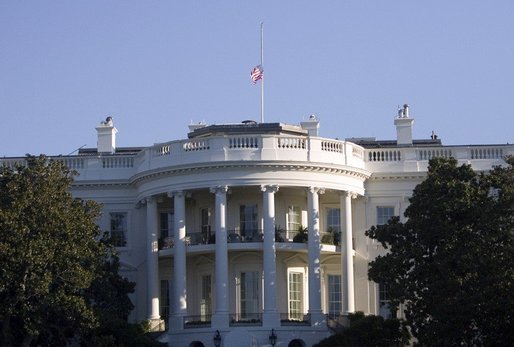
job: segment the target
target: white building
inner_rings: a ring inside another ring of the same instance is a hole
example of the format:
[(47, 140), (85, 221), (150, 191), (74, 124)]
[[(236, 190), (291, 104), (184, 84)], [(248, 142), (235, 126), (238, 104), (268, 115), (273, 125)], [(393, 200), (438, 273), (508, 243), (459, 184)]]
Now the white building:
[[(309, 346), (330, 335), (338, 316), (357, 311), (369, 314), (387, 314), (387, 294), (367, 278), (368, 263), (383, 250), (363, 233), (373, 225), (384, 223), (394, 214), (402, 217), (413, 188), (425, 178), (429, 158), (440, 156), (451, 156), (481, 172), (503, 163), (502, 157), (514, 154), (514, 145), (442, 146), (440, 139), (412, 140), (412, 122), (406, 105), (394, 120), (397, 131), (397, 140), (379, 141), (371, 138), (342, 141), (318, 137), (319, 122), (314, 116), (298, 125), (246, 122), (226, 125), (191, 124), (188, 138), (141, 148), (116, 148), (116, 129), (109, 118), (98, 126), (98, 147), (93, 149), (82, 149), (78, 155), (55, 157), (80, 173), (73, 186), (73, 195), (103, 203), (103, 215), (99, 222), (102, 228), (110, 231), (118, 246), (125, 276), (138, 284), (132, 299), (135, 306), (131, 319), (135, 321), (151, 320), (155, 328), (167, 323), (169, 347), (214, 346), (217, 333), (222, 346), (271, 346), (270, 335), (276, 335), (276, 346)], [(3, 158), (0, 163), (10, 165), (24, 158)]]

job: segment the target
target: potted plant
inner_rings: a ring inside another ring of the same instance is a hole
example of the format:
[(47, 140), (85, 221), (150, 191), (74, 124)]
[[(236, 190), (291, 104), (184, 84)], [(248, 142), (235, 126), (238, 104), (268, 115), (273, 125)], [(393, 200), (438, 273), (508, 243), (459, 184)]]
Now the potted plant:
[(293, 242), (298, 243), (307, 243), (308, 241), (308, 230), (306, 227), (300, 226), (299, 226), (297, 234), (294, 236), (293, 241)]

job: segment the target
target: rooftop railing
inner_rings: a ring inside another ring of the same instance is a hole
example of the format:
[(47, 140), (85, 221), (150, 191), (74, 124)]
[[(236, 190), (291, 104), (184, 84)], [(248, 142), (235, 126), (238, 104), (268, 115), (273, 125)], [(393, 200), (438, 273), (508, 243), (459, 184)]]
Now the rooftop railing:
[[(321, 163), (329, 165), (341, 165), (376, 172), (402, 172), (425, 171), (429, 159), (436, 157), (453, 157), (463, 163), (469, 163), (476, 169), (487, 169), (494, 165), (500, 164), (505, 156), (514, 154), (514, 145), (452, 146), (385, 148), (366, 149), (351, 142), (312, 137), (285, 135), (257, 135), (217, 136), (206, 138), (180, 140), (154, 145), (134, 154), (108, 154), (65, 156), (53, 156), (52, 160), (60, 161), (69, 168), (78, 171), (80, 175), (76, 181), (102, 179), (128, 180), (136, 175), (144, 175), (146, 171), (190, 165), (204, 165), (208, 163), (239, 161), (267, 161)], [(14, 167), (25, 164), (25, 157), (0, 158), (0, 166)]]

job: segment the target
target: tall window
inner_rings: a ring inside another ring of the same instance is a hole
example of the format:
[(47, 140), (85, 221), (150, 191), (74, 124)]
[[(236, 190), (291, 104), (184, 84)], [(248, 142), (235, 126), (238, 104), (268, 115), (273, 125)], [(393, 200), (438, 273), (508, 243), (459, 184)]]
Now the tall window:
[(394, 206), (378, 206), (377, 209), (377, 225), (382, 225), (387, 224), (387, 223), (394, 215)]
[(173, 212), (161, 212), (159, 215), (159, 249), (165, 248), (169, 248), (173, 246), (174, 226), (174, 216)]
[(327, 226), (327, 232), (330, 228), (333, 232), (339, 232), (342, 230), (341, 229), (340, 208), (327, 208), (327, 217), (326, 219), (327, 223), (326, 228)]
[(340, 314), (342, 310), (341, 295), (341, 275), (328, 275), (328, 307), (329, 315), (336, 316)]
[(201, 218), (201, 228), (202, 238), (204, 243), (207, 243), (211, 236), (211, 223), (210, 221), (211, 213), (209, 208), (203, 208), (200, 210)]
[(390, 305), (389, 292), (389, 286), (385, 284), (381, 283), (378, 285), (379, 289), (379, 315), (386, 319), (391, 318), (396, 318), (396, 312), (392, 312)]
[(122, 247), (126, 246), (127, 240), (127, 213), (115, 212), (110, 214), (110, 234), (114, 247)]
[(289, 275), (289, 318), (297, 320), (303, 320), (304, 311), (303, 308), (303, 273), (299, 272), (290, 272)]
[(159, 226), (160, 234), (159, 232), (159, 237), (162, 238), (168, 237), (168, 230), (169, 232), (168, 225), (168, 217), (167, 213), (160, 213), (159, 215), (160, 217)]
[(167, 325), (170, 310), (169, 305), (170, 301), (169, 284), (168, 280), (161, 280), (160, 283), (161, 284), (160, 289), (160, 313), (161, 319), (163, 319), (166, 323)]
[(201, 295), (200, 310), (201, 316), (201, 320), (204, 321), (210, 320), (211, 316), (212, 309), (211, 288), (211, 275), (203, 275), (202, 278)]
[(241, 237), (247, 239), (251, 239), (257, 235), (258, 231), (257, 208), (256, 203), (251, 205), (240, 205), (240, 227)]
[(287, 237), (290, 238), (290, 234), (292, 239), (294, 236), (299, 229), (301, 225), (301, 212), (299, 206), (290, 205), (288, 208), (287, 219), (287, 233), (288, 233)]
[(259, 288), (260, 276), (258, 271), (253, 271), (249, 272), (241, 272), (240, 277), (240, 315), (241, 319), (255, 319), (259, 318)]

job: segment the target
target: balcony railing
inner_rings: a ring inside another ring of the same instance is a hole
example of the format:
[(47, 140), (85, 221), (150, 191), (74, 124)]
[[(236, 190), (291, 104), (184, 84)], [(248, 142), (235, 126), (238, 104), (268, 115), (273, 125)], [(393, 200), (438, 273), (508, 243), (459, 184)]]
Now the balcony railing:
[(185, 316), (183, 319), (183, 328), (185, 329), (200, 328), (207, 328), (211, 327), (211, 314), (207, 314), (203, 315), (195, 315)]
[(252, 230), (229, 230), (227, 231), (228, 235), (227, 237), (228, 239), (228, 243), (252, 242), (263, 242), (263, 233), (261, 229), (254, 229)]
[(280, 313), (281, 326), (310, 326), (311, 323), (310, 314), (306, 313)]
[(229, 319), (229, 325), (232, 326), (261, 326), (262, 324), (262, 313), (244, 313), (246, 314), (238, 313), (231, 313)]
[[(484, 170), (500, 162), (506, 155), (514, 155), (514, 145), (439, 146), (429, 147), (381, 148), (366, 149), (351, 142), (312, 137), (277, 135), (253, 135), (251, 136), (215, 136), (208, 138), (179, 140), (155, 145), (131, 154), (113, 154), (59, 156), (49, 158), (61, 162), (68, 167), (81, 173), (75, 181), (105, 179), (107, 172), (110, 179), (126, 180), (143, 175), (148, 171), (176, 166), (237, 161), (286, 161), (326, 163), (332, 165), (342, 165), (376, 172), (392, 170), (399, 171), (426, 171), (426, 161), (435, 157), (452, 157), (462, 162), (470, 162), (474, 169)], [(27, 165), (24, 157), (0, 158), (0, 165), (13, 168), (17, 165)]]

